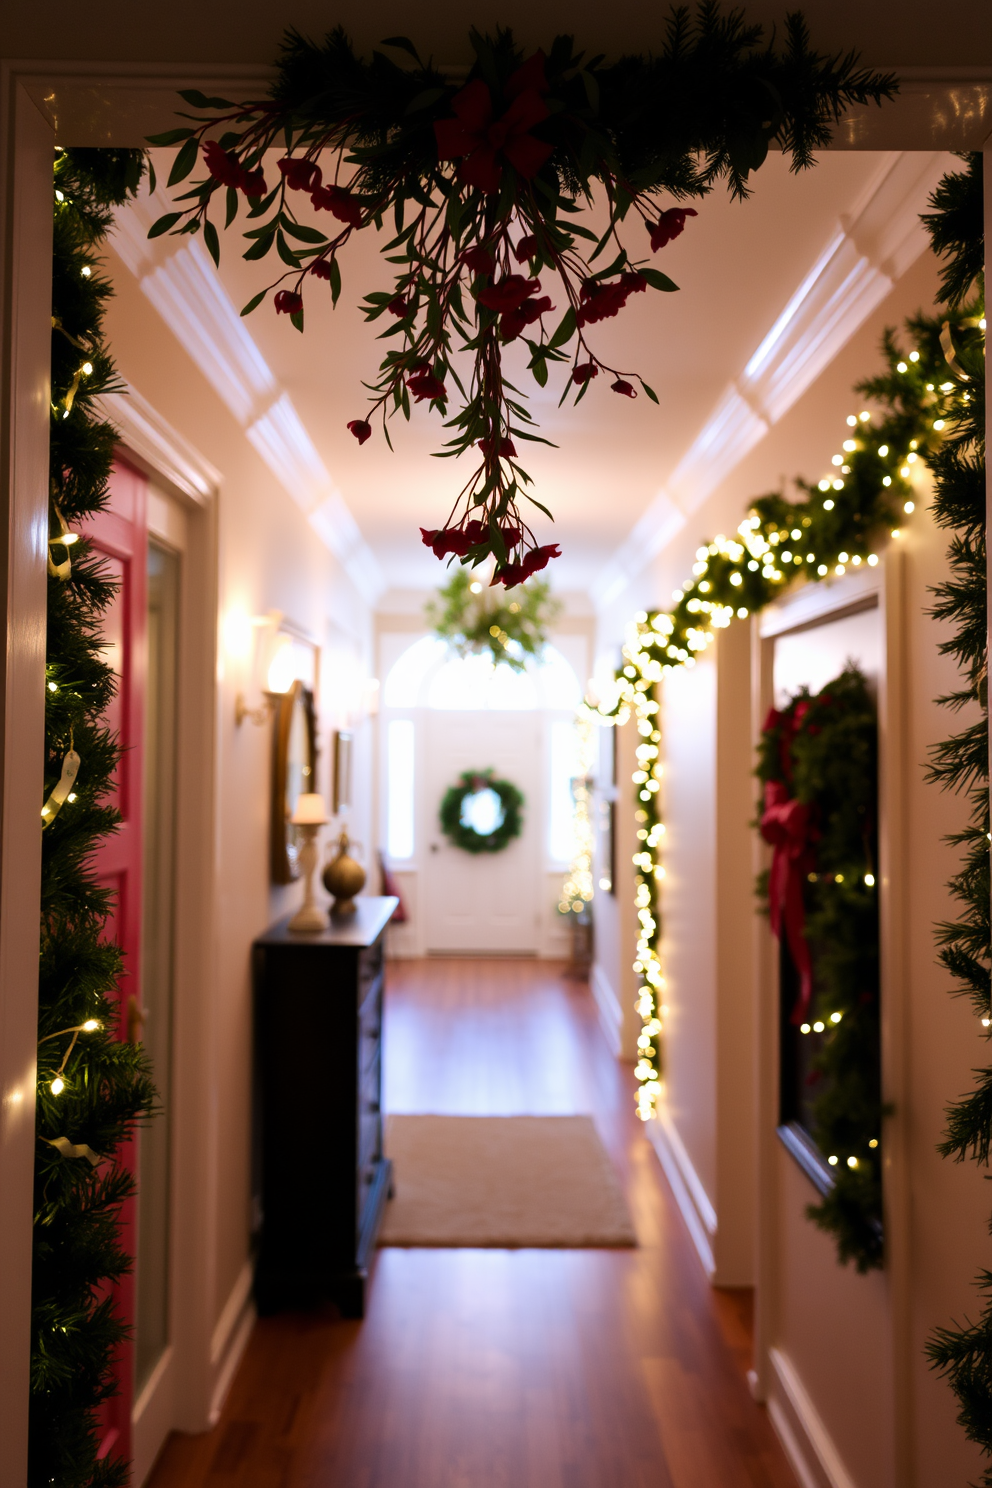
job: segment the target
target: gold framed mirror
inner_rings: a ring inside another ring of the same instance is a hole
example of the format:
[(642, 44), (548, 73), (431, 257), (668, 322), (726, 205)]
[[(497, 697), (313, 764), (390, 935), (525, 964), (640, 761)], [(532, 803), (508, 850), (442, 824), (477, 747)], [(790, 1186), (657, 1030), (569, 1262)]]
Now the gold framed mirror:
[(297, 830), (291, 822), (298, 795), (316, 790), (316, 733), (313, 692), (297, 679), (286, 693), (280, 695), (274, 716), (274, 736), (271, 802), (271, 880), (277, 884), (287, 884), (299, 878)]

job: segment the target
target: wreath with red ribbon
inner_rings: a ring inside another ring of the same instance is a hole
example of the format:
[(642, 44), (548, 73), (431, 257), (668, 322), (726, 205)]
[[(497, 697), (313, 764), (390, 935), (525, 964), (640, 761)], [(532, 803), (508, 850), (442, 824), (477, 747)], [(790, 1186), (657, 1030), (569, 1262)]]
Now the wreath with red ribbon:
[(765, 783), (759, 829), (773, 849), (771, 868), (758, 884), (768, 906), (771, 928), (789, 955), (799, 990), (788, 1016), (801, 1038), (812, 1041), (807, 1085), (812, 1097), (810, 1135), (831, 1167), (833, 1185), (820, 1204), (807, 1209), (808, 1216), (836, 1237), (839, 1259), (865, 1271), (883, 1264), (881, 1172), (883, 1111), (880, 1084), (878, 888), (877, 883), (877, 724), (873, 699), (864, 676), (852, 665), (814, 696), (804, 689), (782, 709), (771, 709), (760, 738), (758, 776)]
[[(357, 57), (340, 28), (319, 45), (288, 32), (269, 99), (238, 103), (185, 89), (189, 123), (150, 138), (151, 144), (179, 147), (167, 184), (178, 187), (202, 161), (205, 171), (149, 233), (199, 233), (217, 263), (221, 244), (214, 216), (222, 202), (225, 229), (247, 208), (247, 260), (278, 254), (283, 273), (244, 307), (249, 314), (272, 292), (274, 309), (303, 331), (306, 295), (326, 283), (335, 304), (341, 293), (340, 251), (354, 232), (370, 227), (391, 233), (383, 251), (394, 268), (393, 286), (364, 295), (365, 319), (385, 322), (385, 350), (368, 413), (346, 424), (361, 445), (396, 412), (409, 419), (412, 400), (439, 412), (449, 433), (442, 457), (475, 452), (478, 462), (442, 526), (420, 529), (433, 553), (473, 565), (495, 558), (493, 582), (513, 587), (560, 555), (557, 543), (540, 544), (519, 509), (524, 498), (548, 517), (518, 454), (523, 441), (542, 442), (520, 392), (504, 377), (503, 352), (513, 342), (526, 347), (528, 371), (542, 388), (553, 370), (565, 372), (562, 396), (580, 401), (601, 373), (617, 395), (658, 397), (636, 372), (607, 365), (589, 339), (589, 328), (620, 313), (632, 295), (678, 288), (651, 260), (697, 213), (686, 201), (703, 197), (721, 180), (741, 199), (773, 142), (790, 154), (794, 170), (810, 167), (846, 106), (891, 97), (896, 79), (859, 68), (855, 53), (827, 57), (814, 52), (801, 14), (787, 17), (780, 43), (735, 12), (708, 3), (670, 11), (659, 53), (612, 62), (580, 51), (570, 35), (525, 56), (509, 31), (469, 35), (475, 58), (466, 80), (453, 83), (402, 36), (382, 42), (402, 59)], [(583, 210), (595, 200), (606, 210), (606, 230), (593, 231)]]

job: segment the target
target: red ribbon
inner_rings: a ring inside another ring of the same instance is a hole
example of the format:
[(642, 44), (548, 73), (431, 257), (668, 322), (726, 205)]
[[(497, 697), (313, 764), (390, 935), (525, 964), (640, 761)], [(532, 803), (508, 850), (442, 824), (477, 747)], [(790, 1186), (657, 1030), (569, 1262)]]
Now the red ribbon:
[(769, 902), (771, 929), (781, 942), (783, 933), (800, 980), (800, 992), (790, 1019), (795, 1024), (801, 1024), (809, 1010), (812, 996), (812, 966), (809, 946), (804, 933), (803, 880), (812, 863), (809, 806), (789, 796), (787, 786), (779, 781), (768, 781), (765, 786), (764, 808), (760, 823), (761, 835), (773, 846), (774, 852), (769, 881)]

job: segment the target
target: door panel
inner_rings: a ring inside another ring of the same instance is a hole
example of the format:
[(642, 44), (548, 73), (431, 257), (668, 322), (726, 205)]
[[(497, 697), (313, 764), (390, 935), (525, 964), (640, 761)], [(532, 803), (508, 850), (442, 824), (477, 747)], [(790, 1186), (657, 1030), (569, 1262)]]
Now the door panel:
[[(538, 949), (540, 864), (543, 857), (542, 825), (544, 817), (540, 722), (538, 713), (482, 711), (422, 711), (424, 728), (420, 839), (428, 848), (421, 857), (425, 879), (427, 948), (429, 952), (535, 953)], [(452, 845), (440, 830), (439, 811), (443, 795), (463, 771), (490, 768), (522, 790), (524, 799), (522, 835), (497, 854), (472, 855)]]
[[(124, 751), (115, 773), (113, 799), (124, 819), (117, 831), (102, 843), (93, 858), (98, 880), (114, 892), (114, 904), (104, 935), (116, 941), (123, 953), (124, 973), (117, 988), (119, 1037), (140, 1036), (141, 891), (142, 877), (142, 800), (146, 647), (146, 478), (120, 459), (111, 474), (109, 507), (82, 526), (119, 588), (103, 620), (104, 656), (118, 678), (118, 691), (105, 716), (107, 726), (117, 734)], [(102, 1417), (104, 1432), (98, 1455), (131, 1456), (131, 1414), (133, 1390), (133, 1342), (122, 1344), (116, 1359), (118, 1394), (105, 1405)], [(134, 1274), (124, 1278), (112, 1289), (117, 1309), (127, 1323), (134, 1325)], [(121, 1214), (121, 1243), (128, 1254), (135, 1255), (135, 1200), (127, 1201)], [(120, 1151), (120, 1162), (133, 1173), (137, 1170), (137, 1136)]]

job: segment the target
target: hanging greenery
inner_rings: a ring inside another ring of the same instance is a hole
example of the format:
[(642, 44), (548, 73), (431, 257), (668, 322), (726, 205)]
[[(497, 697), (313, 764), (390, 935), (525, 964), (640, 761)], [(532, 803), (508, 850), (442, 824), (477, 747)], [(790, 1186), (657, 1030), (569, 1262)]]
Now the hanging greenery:
[[(607, 365), (593, 347), (589, 328), (620, 313), (632, 295), (678, 288), (651, 258), (681, 233), (696, 210), (679, 203), (704, 197), (721, 179), (738, 198), (773, 144), (788, 152), (795, 171), (809, 167), (846, 107), (892, 97), (896, 79), (860, 68), (855, 54), (829, 57), (814, 52), (801, 14), (788, 15), (780, 39), (707, 0), (692, 13), (683, 5), (670, 10), (659, 55), (607, 61), (582, 52), (568, 35), (526, 57), (507, 29), (491, 37), (469, 32), (475, 60), (466, 80), (455, 82), (421, 57), (408, 37), (390, 37), (369, 62), (358, 58), (340, 27), (318, 45), (291, 30), (285, 38), (270, 98), (242, 104), (185, 90), (189, 123), (154, 137), (151, 144), (179, 147), (167, 184), (184, 183), (201, 161), (206, 169), (150, 233), (200, 233), (219, 263), (218, 208), (228, 228), (246, 204), (250, 261), (276, 251), (283, 272), (244, 306), (247, 314), (267, 298), (302, 331), (305, 294), (325, 280), (335, 304), (341, 293), (340, 251), (353, 234), (369, 226), (393, 231), (383, 251), (394, 268), (393, 286), (364, 296), (366, 320), (386, 318), (388, 346), (372, 389), (372, 409), (347, 424), (361, 444), (394, 413), (410, 416), (411, 398), (440, 412), (450, 433), (443, 456), (477, 452), (479, 464), (461, 490), (443, 527), (422, 530), (423, 540), (440, 558), (453, 553), (472, 567), (494, 556), (496, 581), (513, 588), (558, 555), (557, 544), (539, 545), (518, 508), (523, 498), (545, 513), (517, 454), (520, 441), (541, 441), (518, 389), (504, 376), (504, 351), (515, 342), (539, 387), (559, 368), (567, 372), (561, 398), (583, 399), (601, 372), (615, 395), (657, 397), (636, 372)], [(607, 221), (599, 233), (580, 217), (595, 199)], [(283, 150), (273, 182), (267, 151)], [(325, 211), (335, 221), (328, 232), (317, 224)], [(452, 413), (450, 385), (461, 401)]]
[(120, 820), (110, 798), (119, 748), (101, 720), (116, 685), (102, 654), (102, 617), (115, 592), (85, 539), (73, 542), (73, 526), (104, 507), (116, 434), (93, 410), (94, 396), (118, 388), (114, 368), (103, 340), (102, 319), (111, 290), (96, 254), (112, 220), (110, 209), (134, 195), (143, 172), (142, 152), (125, 150), (58, 151), (55, 165), (51, 450), (52, 535), (48, 606), (39, 1030), (29, 1473), (30, 1488), (125, 1485), (130, 1466), (112, 1452), (97, 1462), (97, 1408), (114, 1392), (113, 1353), (127, 1332), (107, 1288), (131, 1268), (118, 1236), (120, 1206), (133, 1191), (133, 1179), (114, 1159), (121, 1145), (152, 1108), (155, 1095), (142, 1049), (119, 1040), (116, 987), (122, 964), (116, 945), (102, 938), (112, 897), (94, 878), (90, 855)]
[[(957, 385), (967, 387), (947, 424), (944, 445), (932, 461), (935, 520), (951, 532), (949, 579), (935, 588), (934, 617), (953, 623), (955, 633), (940, 649), (955, 659), (962, 675), (960, 688), (940, 700), (954, 711), (967, 708), (973, 721), (934, 749), (930, 777), (939, 786), (965, 795), (970, 805), (970, 822), (949, 841), (963, 850), (961, 866), (947, 887), (959, 907), (957, 917), (936, 927), (941, 961), (956, 983), (951, 992), (970, 998), (988, 1039), (992, 1007), (989, 972), (992, 967), (992, 926), (990, 920), (986, 493), (982, 155), (969, 155), (965, 171), (945, 177), (931, 203), (933, 211), (925, 220), (935, 252), (944, 258), (941, 298), (950, 316), (940, 336)], [(983, 1269), (976, 1283), (984, 1305), (977, 1321), (938, 1329), (928, 1346), (931, 1362), (948, 1377), (960, 1405), (959, 1423), (986, 1455), (992, 1454), (992, 1272)], [(948, 1125), (941, 1152), (961, 1162), (969, 1157), (988, 1168), (992, 1139), (992, 1067), (977, 1068), (975, 1091), (948, 1106)], [(992, 1485), (992, 1466), (982, 1474), (982, 1484)], [(955, 317), (965, 330), (951, 330)]]
[(882, 1266), (882, 1109), (880, 1084), (879, 951), (877, 888), (877, 724), (873, 702), (863, 675), (850, 667), (815, 695), (803, 688), (783, 710), (771, 709), (760, 737), (757, 774), (764, 786), (760, 831), (775, 849), (772, 867), (758, 882), (776, 933), (783, 942), (796, 975), (798, 993), (789, 1017), (806, 1043), (804, 1081), (810, 1097), (810, 1134), (834, 1172), (834, 1186), (820, 1204), (807, 1207), (807, 1215), (836, 1238), (839, 1260), (863, 1272)]
[(489, 653), (495, 666), (504, 662), (517, 671), (524, 670), (529, 660), (541, 656), (548, 639), (549, 628), (561, 610), (560, 602), (552, 598), (549, 583), (534, 578), (519, 588), (516, 598), (509, 600), (481, 582), (465, 569), (456, 569), (449, 581), (426, 606), (425, 615), (429, 626), (460, 656)]
[[(492, 769), (463, 772), (456, 783), (445, 792), (439, 814), (442, 831), (455, 846), (473, 855), (498, 853), (521, 834), (524, 798), (518, 788), (508, 781), (497, 779)], [(487, 793), (496, 799), (486, 803), (486, 814), (492, 817), (491, 826), (486, 830), (481, 829), (473, 806)]]

